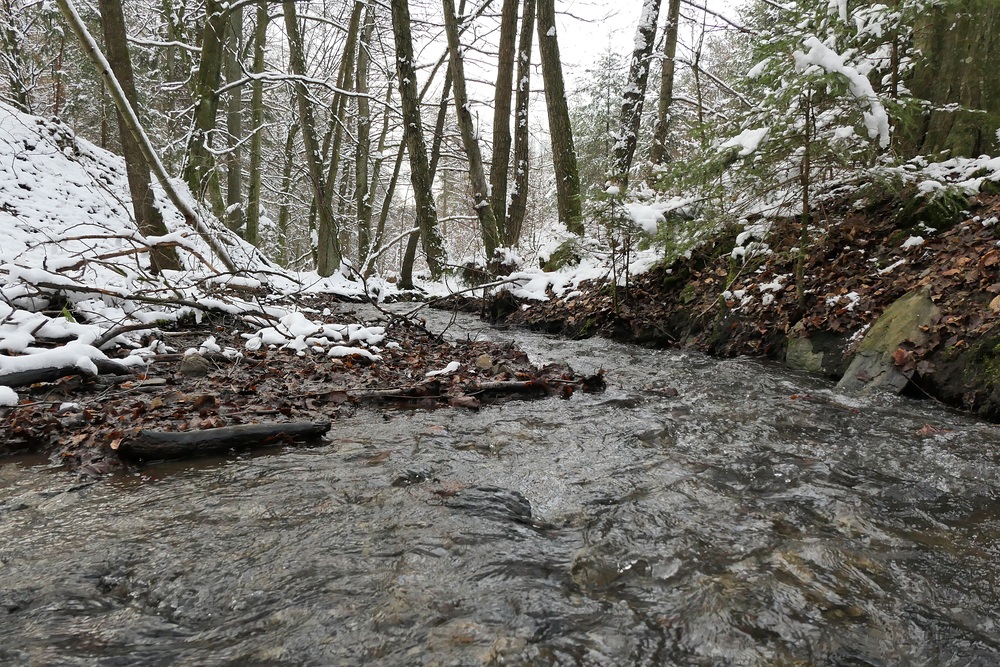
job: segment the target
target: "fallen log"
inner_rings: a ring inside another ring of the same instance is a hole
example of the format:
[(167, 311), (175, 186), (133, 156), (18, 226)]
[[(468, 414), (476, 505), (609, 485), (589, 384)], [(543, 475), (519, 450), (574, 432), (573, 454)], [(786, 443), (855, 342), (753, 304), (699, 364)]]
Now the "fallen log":
[[(43, 382), (54, 382), (65, 376), (77, 375), (92, 378), (92, 374), (77, 366), (66, 365), (68, 366), (40, 368), (18, 371), (0, 375), (0, 385), (14, 388), (32, 385)], [(94, 359), (93, 361), (100, 374), (127, 375), (132, 372), (129, 367), (111, 360), (102, 360)]]
[(134, 438), (122, 441), (117, 448), (118, 455), (123, 459), (131, 461), (142, 461), (184, 459), (226, 453), (232, 451), (243, 451), (287, 441), (301, 441), (315, 439), (326, 433), (330, 428), (330, 422), (291, 422), (287, 423), (249, 424), (190, 431), (167, 431), (141, 430)]

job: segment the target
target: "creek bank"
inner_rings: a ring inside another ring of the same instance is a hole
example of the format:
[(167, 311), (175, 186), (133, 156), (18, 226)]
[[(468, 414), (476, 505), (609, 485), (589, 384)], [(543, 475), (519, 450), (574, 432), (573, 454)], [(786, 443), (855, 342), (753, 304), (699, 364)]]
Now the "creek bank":
[(691, 348), (719, 357), (752, 356), (769, 358), (840, 381), (844, 391), (865, 392), (882, 389), (919, 397), (929, 397), (993, 421), (1000, 421), (1000, 224), (1000, 195), (985, 194), (973, 198), (959, 221), (930, 233), (919, 217), (903, 216), (889, 203), (859, 211), (840, 206), (841, 214), (804, 233), (796, 219), (771, 221), (764, 252), (749, 252), (736, 244), (739, 230), (724, 230), (708, 243), (668, 266), (660, 266), (633, 278), (628, 285), (614, 288), (606, 282), (585, 282), (570, 299), (551, 294), (545, 302), (518, 300), (505, 290), (490, 297), (480, 311), (491, 320), (574, 338), (600, 336), (647, 346)]
[[(605, 381), (600, 374), (584, 377), (559, 364), (533, 366), (524, 352), (512, 344), (447, 339), (410, 319), (394, 317), (384, 323), (392, 343), (379, 348), (377, 357), (360, 348), (358, 354), (335, 358), (305, 350), (300, 355), (291, 349), (245, 349), (238, 319), (217, 316), (196, 325), (153, 331), (152, 336), (170, 350), (153, 358), (147, 367), (95, 374), (76, 368), (54, 377), (35, 378), (19, 390), (24, 398), (16, 407), (0, 408), (0, 458), (42, 453), (53, 463), (93, 478), (137, 462), (215, 455), (267, 446), (300, 444), (319, 440), (334, 419), (351, 414), (362, 404), (380, 410), (452, 408), (477, 410), (481, 405), (549, 396), (569, 397), (576, 391), (603, 391)], [(240, 354), (182, 353), (185, 349), (196, 350), (210, 335), (221, 350), (241, 350)], [(357, 314), (340, 303), (327, 303), (337, 320), (360, 320)]]

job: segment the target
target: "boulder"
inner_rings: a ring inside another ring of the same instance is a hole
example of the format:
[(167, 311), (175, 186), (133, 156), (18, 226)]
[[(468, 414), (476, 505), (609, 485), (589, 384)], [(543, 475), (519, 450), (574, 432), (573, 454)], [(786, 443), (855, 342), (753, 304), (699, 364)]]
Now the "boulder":
[(847, 337), (821, 331), (806, 333), (805, 328), (801, 322), (789, 332), (785, 357), (785, 364), (792, 369), (819, 374), (838, 379), (842, 377), (848, 365), (848, 360), (845, 354), (848, 344)]
[(930, 298), (926, 291), (921, 290), (908, 293), (890, 305), (876, 321), (859, 345), (854, 358), (838, 385), (838, 389), (848, 393), (870, 393), (880, 389), (900, 394), (909, 383), (913, 370), (904, 371), (897, 367), (893, 356), (905, 341), (911, 341), (917, 345), (925, 344), (927, 334), (920, 328), (929, 326), (940, 311)]

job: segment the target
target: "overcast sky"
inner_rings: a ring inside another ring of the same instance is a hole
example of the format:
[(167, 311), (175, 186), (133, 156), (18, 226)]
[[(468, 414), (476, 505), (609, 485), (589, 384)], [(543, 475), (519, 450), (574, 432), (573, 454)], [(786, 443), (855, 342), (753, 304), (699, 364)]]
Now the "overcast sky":
[[(610, 45), (624, 54), (631, 51), (636, 28), (644, 0), (618, 0), (611, 2), (604, 0), (564, 0), (556, 4), (560, 49), (565, 67), (572, 77), (587, 67)], [(740, 4), (740, 0), (694, 0), (712, 11), (735, 17), (734, 7)], [(661, 27), (667, 10), (668, 0), (661, 0), (660, 23)], [(688, 13), (693, 11), (683, 6), (681, 12)], [(661, 36), (658, 30), (657, 40)]]

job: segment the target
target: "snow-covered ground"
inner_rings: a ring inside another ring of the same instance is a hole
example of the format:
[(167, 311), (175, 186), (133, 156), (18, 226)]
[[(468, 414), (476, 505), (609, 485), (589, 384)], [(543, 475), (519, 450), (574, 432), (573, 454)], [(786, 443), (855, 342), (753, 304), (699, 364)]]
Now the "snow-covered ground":
[[(291, 273), (274, 264), (204, 212), (205, 218), (242, 272), (237, 276), (219, 272), (220, 263), (205, 240), (188, 225), (157, 185), (153, 185), (169, 234), (159, 238), (143, 238), (135, 226), (123, 159), (75, 136), (71, 129), (59, 122), (26, 115), (0, 102), (0, 406), (17, 404), (19, 395), (1, 382), (4, 375), (34, 369), (76, 366), (93, 372), (94, 360), (104, 360), (110, 348), (129, 348), (130, 354), (120, 361), (128, 365), (142, 365), (148, 356), (165, 351), (162, 342), (142, 347), (136, 341), (158, 326), (189, 317), (200, 318), (210, 309), (240, 317), (246, 348), (277, 347), (299, 354), (356, 355), (378, 361), (380, 346), (393, 345), (383, 328), (331, 323), (331, 313), (303, 311), (291, 305), (290, 295), (320, 292), (361, 299), (368, 293), (384, 300), (398, 293), (395, 284), (375, 278), (363, 283), (338, 273), (326, 278), (313, 273)], [(606, 261), (586, 257), (579, 265), (562, 272), (519, 271), (508, 278), (516, 295), (528, 299), (546, 299), (548, 289), (560, 296), (571, 296), (583, 280), (607, 278), (611, 273)], [(174, 244), (185, 270), (154, 275), (148, 269), (148, 248), (157, 243)], [(669, 204), (658, 207), (632, 204), (629, 209), (638, 224), (653, 230)], [(441, 283), (420, 283), (422, 290), (432, 297), (467, 288), (452, 277)], [(658, 253), (650, 251), (632, 257), (632, 275), (655, 263)], [(177, 189), (186, 194), (186, 186), (178, 181)], [(215, 344), (209, 339), (202, 347), (209, 349)]]
[[(287, 294), (314, 291), (356, 297), (366, 293), (363, 284), (337, 275), (331, 278), (287, 273), (213, 220), (213, 228), (242, 272), (239, 276), (216, 272), (219, 263), (205, 241), (190, 227), (157, 187), (157, 200), (170, 233), (160, 238), (142, 238), (134, 224), (123, 159), (74, 136), (72, 130), (57, 122), (26, 115), (0, 103), (0, 376), (30, 369), (72, 366), (92, 369), (93, 361), (107, 358), (103, 349), (123, 345), (133, 348), (124, 363), (142, 365), (144, 357), (161, 350), (143, 348), (134, 343), (143, 332), (138, 329), (107, 339), (115, 330), (201, 317), (206, 310), (219, 310), (243, 317), (248, 348), (265, 344), (342, 356), (352, 354), (374, 357), (385, 336), (382, 328), (329, 324), (319, 312), (306, 315), (285, 304)], [(175, 243), (185, 271), (150, 274), (146, 249), (156, 243)], [(19, 397), (10, 387), (0, 386), (0, 405), (15, 405)], [(256, 298), (237, 296), (245, 291), (265, 286), (269, 296)], [(384, 295), (392, 290), (392, 285), (369, 281)]]

